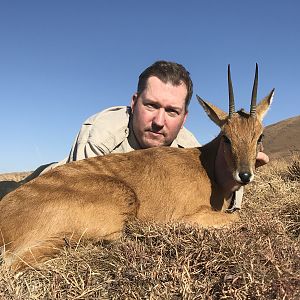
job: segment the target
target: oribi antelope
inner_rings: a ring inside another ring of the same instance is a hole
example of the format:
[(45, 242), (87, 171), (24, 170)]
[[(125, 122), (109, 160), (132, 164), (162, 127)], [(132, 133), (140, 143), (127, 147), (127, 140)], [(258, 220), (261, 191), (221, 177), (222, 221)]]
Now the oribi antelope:
[[(62, 248), (66, 240), (75, 242), (82, 238), (96, 240), (112, 240), (118, 238), (122, 233), (125, 223), (134, 218), (164, 222), (175, 220), (197, 224), (205, 227), (226, 225), (238, 219), (238, 213), (229, 214), (225, 211), (230, 205), (232, 193), (241, 186), (253, 181), (256, 157), (260, 146), (263, 129), (262, 121), (272, 101), (274, 89), (256, 106), (258, 70), (256, 65), (255, 79), (253, 87), (250, 114), (241, 110), (235, 111), (230, 69), (228, 66), (229, 104), (229, 114), (197, 96), (200, 103), (212, 121), (220, 127), (220, 134), (208, 144), (198, 148), (182, 149), (167, 147), (161, 147), (135, 151), (124, 154), (114, 154), (77, 161), (56, 168), (24, 185), (4, 197), (0, 203), (0, 245), (2, 249), (4, 262), (16, 271), (28, 266), (34, 266), (38, 263), (52, 257)], [(224, 169), (216, 167), (217, 162), (223, 163)], [(229, 174), (227, 181), (222, 178), (224, 172)]]

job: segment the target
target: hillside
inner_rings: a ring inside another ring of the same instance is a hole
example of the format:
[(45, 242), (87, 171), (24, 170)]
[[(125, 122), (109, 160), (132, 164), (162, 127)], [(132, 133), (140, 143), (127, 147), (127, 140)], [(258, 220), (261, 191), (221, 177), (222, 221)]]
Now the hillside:
[(271, 159), (285, 158), (289, 158), (294, 155), (300, 154), (300, 116), (295, 116), (297, 117), (290, 118), (268, 126), (265, 128), (264, 135), (264, 148), (265, 152), (269, 155)]

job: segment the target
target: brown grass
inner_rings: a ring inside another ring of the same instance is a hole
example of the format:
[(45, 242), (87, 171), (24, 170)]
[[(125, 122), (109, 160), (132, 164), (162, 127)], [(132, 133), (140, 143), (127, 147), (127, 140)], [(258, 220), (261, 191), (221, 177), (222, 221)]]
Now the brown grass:
[(7, 299), (300, 299), (300, 255), (299, 251), (300, 215), (299, 178), (299, 157), (288, 163), (278, 161), (260, 169), (257, 175), (255, 183), (247, 188), (241, 213), (241, 220), (230, 228), (205, 230), (179, 223), (172, 223), (164, 225), (136, 222), (127, 226), (123, 238), (112, 243), (95, 244), (87, 242), (72, 248), (65, 249), (59, 257), (42, 265), (40, 270), (31, 270), (17, 277), (0, 265), (0, 299)]

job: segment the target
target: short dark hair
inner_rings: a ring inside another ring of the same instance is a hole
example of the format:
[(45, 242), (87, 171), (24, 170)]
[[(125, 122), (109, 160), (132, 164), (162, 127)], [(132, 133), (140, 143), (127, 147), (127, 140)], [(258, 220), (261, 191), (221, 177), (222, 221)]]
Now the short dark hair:
[(163, 82), (166, 83), (170, 82), (172, 85), (177, 86), (183, 83), (186, 85), (187, 91), (187, 95), (185, 101), (185, 107), (186, 111), (187, 111), (193, 92), (193, 85), (192, 81), (190, 77), (190, 73), (185, 69), (183, 65), (174, 62), (170, 62), (161, 60), (162, 61), (157, 61), (147, 68), (140, 74), (138, 83), (137, 92), (139, 96), (145, 89), (147, 85), (147, 81), (149, 77), (154, 76), (158, 78)]

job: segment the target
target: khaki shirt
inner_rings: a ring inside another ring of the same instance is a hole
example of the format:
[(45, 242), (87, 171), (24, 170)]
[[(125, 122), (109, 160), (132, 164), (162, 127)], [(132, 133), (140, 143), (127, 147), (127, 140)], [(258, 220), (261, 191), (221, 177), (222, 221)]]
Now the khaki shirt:
[[(106, 155), (112, 153), (124, 153), (135, 150), (140, 149), (140, 147), (132, 131), (130, 122), (131, 108), (124, 106), (118, 106), (109, 108), (90, 117), (84, 122), (76, 138), (68, 158), (68, 162), (79, 160), (100, 155)], [(171, 147), (179, 147), (183, 148), (196, 147), (201, 146), (191, 132), (184, 128), (182, 128), (176, 138), (171, 145)]]
[[(139, 149), (141, 149), (132, 131), (130, 119), (131, 113), (131, 108), (127, 106), (115, 106), (117, 107), (112, 107), (98, 113), (88, 118), (83, 124), (74, 142), (69, 155), (67, 158), (57, 163), (52, 164), (41, 173), (44, 173), (53, 168), (66, 163), (100, 155), (106, 155), (112, 153), (124, 153)], [(178, 148), (183, 148), (200, 147), (199, 143), (192, 133), (183, 127), (179, 132), (177, 137), (170, 146)]]

